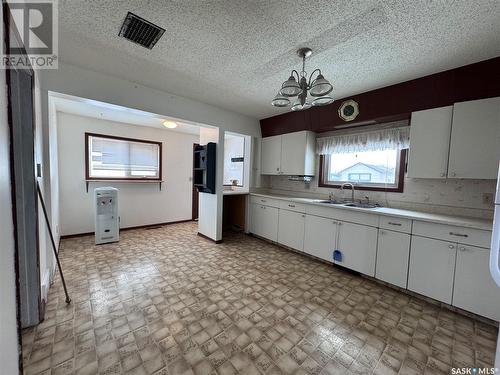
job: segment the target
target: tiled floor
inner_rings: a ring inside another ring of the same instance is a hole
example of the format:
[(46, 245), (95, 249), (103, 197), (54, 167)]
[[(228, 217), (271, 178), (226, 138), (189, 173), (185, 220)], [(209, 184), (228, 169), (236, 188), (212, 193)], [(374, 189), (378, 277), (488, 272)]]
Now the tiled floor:
[(23, 350), (26, 373), (61, 374), (152, 374), (323, 374), (448, 374), (452, 366), (460, 367), (477, 366), (492, 367), (497, 329), (435, 306), (334, 267), (282, 249), (260, 240), (239, 234), (232, 235), (220, 246), (196, 236), (196, 226), (191, 222), (154, 229), (123, 232), (119, 244), (94, 246), (92, 237), (64, 240), (61, 246), (62, 261), (73, 303), (66, 307), (60, 280), (56, 280), (50, 292), (45, 321), (35, 329), (26, 330), (23, 335)]

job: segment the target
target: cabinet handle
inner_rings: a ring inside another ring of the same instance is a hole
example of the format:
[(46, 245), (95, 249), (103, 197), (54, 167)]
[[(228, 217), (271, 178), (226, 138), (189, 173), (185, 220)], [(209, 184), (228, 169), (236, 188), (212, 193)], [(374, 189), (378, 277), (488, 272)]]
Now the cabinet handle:
[(462, 246), (462, 247), (459, 248), (459, 250), (463, 252), (468, 250), (467, 249), (467, 248)]
[(445, 173), (441, 173), (440, 175), (441, 177), (445, 177)]
[(469, 236), (466, 234), (457, 233), (453, 232), (449, 232), (449, 236), (450, 235), (461, 237), (466, 238)]
[(261, 198), (261, 202), (264, 203), (267, 201), (263, 199), (262, 200)]
[(296, 206), (292, 204), (288, 204), (288, 207), (290, 207), (294, 208)]
[(300, 215), (305, 218), (305, 214)]
[(279, 167), (277, 167), (276, 170), (279, 171)]
[(455, 174), (457, 173), (453, 172), (452, 171), (451, 176), (455, 177), (457, 175)]
[(399, 226), (403, 225), (400, 223), (388, 222), (389, 225)]
[(454, 249), (455, 247), (455, 245), (450, 244), (447, 246), (451, 249)]
[(384, 235), (387, 233), (385, 231), (381, 230), (379, 230), (379, 235)]

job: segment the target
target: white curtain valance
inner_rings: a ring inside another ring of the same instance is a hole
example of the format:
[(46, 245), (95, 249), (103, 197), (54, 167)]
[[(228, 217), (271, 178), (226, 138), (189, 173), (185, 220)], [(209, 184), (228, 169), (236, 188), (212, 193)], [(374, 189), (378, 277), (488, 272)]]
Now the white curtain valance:
[(409, 147), (409, 126), (402, 127), (383, 129), (372, 131), (361, 132), (338, 135), (334, 135), (317, 139), (317, 154), (323, 155), (337, 153), (347, 153), (367, 151), (379, 151), (391, 149), (404, 149)]

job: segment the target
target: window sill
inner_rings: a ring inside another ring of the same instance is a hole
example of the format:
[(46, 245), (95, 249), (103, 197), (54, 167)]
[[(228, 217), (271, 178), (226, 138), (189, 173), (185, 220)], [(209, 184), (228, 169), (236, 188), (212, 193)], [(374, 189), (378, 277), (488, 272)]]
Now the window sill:
[(163, 180), (143, 179), (87, 179), (85, 180), (86, 186), (86, 192), (88, 193), (90, 183), (101, 183), (105, 182), (120, 183), (132, 183), (145, 184), (143, 183), (150, 184), (158, 184), (160, 192), (162, 190), (162, 186)]

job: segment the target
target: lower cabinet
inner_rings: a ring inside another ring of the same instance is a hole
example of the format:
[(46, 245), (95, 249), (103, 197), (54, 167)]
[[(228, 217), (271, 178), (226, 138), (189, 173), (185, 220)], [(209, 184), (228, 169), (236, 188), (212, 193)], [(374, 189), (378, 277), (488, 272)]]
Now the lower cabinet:
[(410, 243), (411, 234), (396, 232), (395, 231), (379, 229), (378, 234), (378, 241), (376, 267), (376, 278), (403, 288), (407, 288), (408, 263), (409, 259)]
[(278, 238), (278, 215), (279, 209), (273, 207), (256, 204), (251, 204), (250, 214), (251, 218), (250, 232), (261, 237), (277, 242)]
[(335, 263), (370, 276), (375, 276), (375, 266), (377, 247), (377, 228), (367, 226), (363, 225), (344, 222), (338, 222), (337, 245), (337, 250), (341, 251), (342, 261), (335, 260)]
[(281, 209), (279, 210), (278, 229), (278, 243), (303, 252), (304, 242), (304, 238), (305, 214), (298, 212)]
[(498, 288), (491, 277), (489, 270), (489, 256), (490, 250), (488, 249), (458, 244), (453, 297), (453, 305), (500, 322), (500, 288)]
[(305, 223), (304, 252), (327, 261), (333, 262), (333, 252), (335, 249), (335, 244), (337, 228), (337, 222), (331, 219), (310, 215), (306, 215)]
[(413, 236), (411, 246), (408, 282), (408, 289), (418, 293), (449, 304), (452, 304), (452, 298), (453, 284), (455, 272), (455, 264), (457, 249), (457, 244), (450, 242), (426, 238), (418, 236)]

